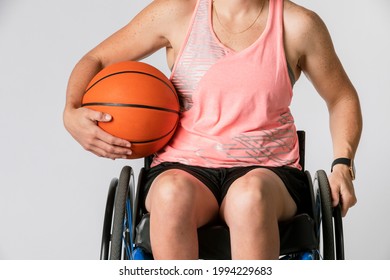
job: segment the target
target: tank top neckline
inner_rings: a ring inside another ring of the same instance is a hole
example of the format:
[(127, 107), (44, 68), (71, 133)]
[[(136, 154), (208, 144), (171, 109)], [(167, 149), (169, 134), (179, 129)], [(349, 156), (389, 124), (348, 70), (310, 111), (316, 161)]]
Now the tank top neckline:
[[(273, 1), (268, 1), (268, 14), (266, 22), (266, 25), (264, 29), (255, 41), (248, 46), (242, 49), (237, 51), (222, 43), (221, 41), (216, 34), (214, 30), (213, 23), (213, 0), (205, 0), (209, 2), (208, 13), (208, 19), (209, 29), (211, 34), (214, 39), (227, 53), (236, 54), (244, 53), (248, 51), (258, 45), (262, 41), (263, 41), (269, 31), (270, 27), (271, 27), (273, 18), (274, 6)], [(201, 1), (203, 0), (199, 0), (199, 2)]]

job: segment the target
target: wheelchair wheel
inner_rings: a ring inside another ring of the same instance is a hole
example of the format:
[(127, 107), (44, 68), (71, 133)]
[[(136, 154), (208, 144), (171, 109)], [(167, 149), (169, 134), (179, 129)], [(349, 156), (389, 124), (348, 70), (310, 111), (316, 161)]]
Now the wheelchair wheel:
[(320, 218), (322, 229), (322, 242), (323, 258), (326, 260), (335, 260), (334, 245), (333, 223), (332, 214), (332, 204), (330, 191), (330, 187), (328, 181), (327, 174), (322, 170), (317, 171), (315, 181), (317, 180), (318, 184), (318, 190), (317, 190), (319, 198), (318, 201), (320, 205)]
[[(131, 248), (132, 241), (129, 232), (131, 232), (133, 227), (132, 220), (133, 213), (131, 203), (133, 201), (134, 181), (134, 176), (132, 168), (126, 165), (122, 170), (119, 179), (113, 179), (110, 187), (106, 205), (106, 212), (104, 222), (102, 244), (101, 255), (101, 259), (119, 260), (122, 258), (129, 258), (131, 254), (128, 249)], [(125, 244), (123, 252), (122, 250), (123, 244)]]
[(319, 221), (318, 226), (318, 231), (321, 223), (322, 231), (322, 245), (321, 243), (321, 238), (319, 238), (319, 242), (322, 247), (322, 255), (325, 260), (336, 260), (334, 259), (342, 260), (344, 259), (344, 255), (343, 232), (340, 205), (334, 208), (332, 205), (330, 187), (327, 175), (325, 171), (319, 170), (316, 174), (314, 182), (317, 188), (317, 193), (316, 200), (318, 208), (317, 211), (317, 217)]
[(344, 246), (344, 242), (343, 229), (341, 211), (341, 205), (338, 205), (334, 210), (333, 214), (334, 218), (335, 232), (336, 252), (336, 259), (339, 260), (343, 260), (345, 259)]
[(110, 184), (108, 193), (107, 198), (104, 218), (103, 227), (102, 239), (101, 246), (100, 260), (108, 260), (109, 256), (110, 243), (111, 239), (111, 230), (112, 220), (113, 208), (115, 197), (115, 192), (118, 184), (118, 180), (117, 178), (113, 178)]

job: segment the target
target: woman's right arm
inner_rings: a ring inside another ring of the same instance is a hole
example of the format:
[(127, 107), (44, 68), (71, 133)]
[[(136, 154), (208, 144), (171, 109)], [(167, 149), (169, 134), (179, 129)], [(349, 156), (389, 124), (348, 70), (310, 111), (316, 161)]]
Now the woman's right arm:
[(131, 60), (139, 60), (164, 47), (169, 47), (170, 45), (168, 38), (172, 31), (174, 17), (172, 15), (172, 5), (177, 4), (181, 0), (161, 0), (159, 1), (154, 1), (142, 11), (127, 25), (109, 37), (85, 55), (75, 66), (69, 78), (66, 95), (66, 102), (63, 115), (64, 125), (69, 132), (80, 144), (83, 148), (99, 156), (113, 159), (124, 158), (131, 154), (131, 143), (125, 140), (112, 136), (101, 129), (97, 126), (97, 122), (107, 122), (111, 121), (111, 116), (103, 112), (96, 111), (81, 107), (82, 99), (86, 88), (91, 79), (103, 68), (109, 65), (120, 61)]
[(63, 118), (65, 127), (73, 137), (84, 149), (93, 153), (96, 155), (113, 159), (124, 158), (131, 154), (130, 143), (127, 141), (113, 136), (107, 133), (98, 126), (96, 122), (106, 122), (111, 121), (111, 116), (102, 112), (96, 111), (81, 107), (81, 101), (85, 90), (89, 82), (93, 77), (102, 67), (101, 62), (89, 56), (84, 56), (78, 63), (73, 70), (69, 79), (67, 90), (67, 95)]

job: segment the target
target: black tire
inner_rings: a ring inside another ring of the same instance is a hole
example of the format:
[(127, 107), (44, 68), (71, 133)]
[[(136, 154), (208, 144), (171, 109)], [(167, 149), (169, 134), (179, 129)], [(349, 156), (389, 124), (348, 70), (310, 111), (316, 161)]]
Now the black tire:
[(112, 224), (111, 245), (110, 256), (110, 260), (120, 260), (122, 256), (122, 251), (123, 235), (126, 230), (124, 227), (124, 222), (126, 211), (126, 200), (129, 199), (130, 192), (129, 189), (130, 189), (129, 185), (133, 178), (133, 171), (131, 167), (125, 165), (122, 169), (119, 179), (118, 185), (115, 196), (114, 215)]
[(115, 198), (115, 194), (118, 183), (118, 179), (117, 178), (113, 178), (110, 183), (107, 198), (105, 212), (103, 225), (103, 229), (101, 245), (100, 260), (108, 260), (109, 256), (111, 237), (111, 230), (112, 220), (113, 210)]
[(343, 229), (342, 219), (341, 210), (341, 206), (340, 204), (335, 208), (334, 209), (333, 214), (334, 220), (335, 232), (336, 252), (336, 259), (339, 260), (345, 260), (344, 242)]
[(130, 201), (131, 219), (131, 223), (130, 225), (130, 220), (128, 225), (129, 229), (129, 233), (130, 237), (129, 238), (129, 242), (134, 243), (135, 235), (136, 223), (138, 208), (138, 198), (137, 187), (135, 183), (134, 176), (135, 175), (131, 174), (131, 178), (129, 184), (129, 191), (130, 189), (129, 196)]
[[(311, 175), (309, 171), (305, 171), (306, 176), (307, 178), (307, 182), (309, 185), (310, 194), (311, 200), (311, 207), (309, 215), (314, 221), (314, 229), (316, 233), (317, 243), (317, 247), (319, 247), (319, 237), (317, 233), (319, 232), (318, 228), (319, 218), (316, 213), (318, 212), (316, 206), (316, 200), (313, 182)], [(318, 251), (313, 251), (312, 254), (314, 260), (319, 260), (320, 256)]]
[(328, 260), (335, 260), (335, 251), (333, 221), (333, 210), (331, 196), (330, 187), (327, 175), (325, 171), (320, 170), (316, 172), (315, 181), (318, 185), (317, 194), (317, 204), (319, 201), (321, 214), (320, 215), (320, 219), (322, 227), (322, 253), (323, 259)]

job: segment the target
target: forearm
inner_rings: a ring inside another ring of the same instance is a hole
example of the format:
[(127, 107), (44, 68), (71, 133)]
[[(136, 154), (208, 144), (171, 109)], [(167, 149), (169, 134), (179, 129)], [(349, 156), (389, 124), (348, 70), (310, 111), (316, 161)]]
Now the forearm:
[(94, 58), (91, 56), (86, 55), (77, 63), (72, 72), (70, 76), (67, 88), (66, 97), (65, 112), (69, 109), (76, 109), (81, 106), (82, 98), (84, 94), (86, 88), (91, 79), (102, 69), (102, 65), (99, 60)]
[(354, 158), (359, 143), (362, 130), (362, 118), (359, 100), (355, 92), (350, 92), (352, 93), (342, 95), (342, 98), (333, 104), (328, 105), (330, 117), (330, 127), (333, 145), (333, 157), (335, 158), (344, 157), (353, 159)]

